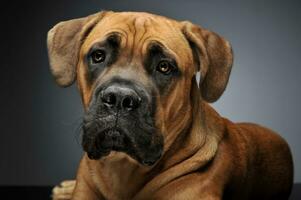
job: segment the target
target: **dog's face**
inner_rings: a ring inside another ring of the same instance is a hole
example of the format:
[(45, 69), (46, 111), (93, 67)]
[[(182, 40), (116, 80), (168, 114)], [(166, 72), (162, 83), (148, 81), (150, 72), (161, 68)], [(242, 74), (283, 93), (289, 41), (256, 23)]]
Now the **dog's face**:
[[(77, 77), (87, 109), (84, 122), (83, 147), (91, 158), (98, 158), (109, 153), (111, 150), (124, 151), (142, 163), (147, 164), (153, 164), (161, 155), (163, 148), (163, 136), (166, 132), (165, 127), (169, 121), (175, 120), (176, 109), (186, 111), (189, 99), (189, 92), (185, 91), (190, 88), (190, 84), (193, 73), (193, 65), (189, 47), (183, 35), (179, 34), (181, 30), (175, 28), (174, 22), (147, 14), (117, 13), (103, 18), (93, 29), (87, 37), (82, 46), (80, 54)], [(169, 106), (176, 106), (172, 111)], [(181, 97), (180, 101), (174, 98)]]
[(187, 22), (179, 22), (159, 16), (143, 13), (126, 12), (122, 13), (102, 12), (88, 17), (69, 21), (59, 24), (51, 30), (48, 36), (49, 57), (52, 71), (58, 83), (63, 86), (69, 86), (76, 78), (86, 112), (83, 123), (83, 137), (82, 144), (90, 159), (98, 159), (114, 151), (124, 152), (144, 165), (152, 165), (159, 159), (163, 151), (164, 141), (174, 138), (169, 134), (174, 134), (184, 128), (192, 111), (191, 90), (195, 74), (199, 69), (202, 79), (200, 87), (203, 99), (211, 102), (217, 100), (225, 88), (230, 72), (232, 61), (231, 48), (227, 42), (215, 34)]

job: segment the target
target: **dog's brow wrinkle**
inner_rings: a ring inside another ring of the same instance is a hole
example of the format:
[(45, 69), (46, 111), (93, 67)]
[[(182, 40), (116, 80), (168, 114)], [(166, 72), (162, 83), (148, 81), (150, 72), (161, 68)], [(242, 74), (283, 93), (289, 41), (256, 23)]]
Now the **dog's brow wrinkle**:
[(126, 23), (127, 26), (130, 32), (132, 32), (132, 29), (130, 24)]
[(143, 23), (143, 32), (139, 40), (138, 41), (138, 45), (140, 43), (147, 31), (147, 25), (145, 20)]
[(127, 33), (124, 29), (120, 28), (114, 28), (105, 33), (105, 35), (115, 34), (113, 33), (118, 34), (119, 34), (127, 38)]
[(128, 35), (127, 31), (121, 28), (114, 28), (112, 29), (106, 33), (106, 35), (117, 34), (124, 37), (125, 41), (125, 45), (123, 46), (127, 46), (128, 39)]
[(137, 31), (135, 25), (137, 18), (134, 18), (133, 22), (132, 20), (133, 32), (133, 43), (132, 45), (131, 56), (130, 60), (131, 62), (134, 56), (135, 44), (135, 39)]

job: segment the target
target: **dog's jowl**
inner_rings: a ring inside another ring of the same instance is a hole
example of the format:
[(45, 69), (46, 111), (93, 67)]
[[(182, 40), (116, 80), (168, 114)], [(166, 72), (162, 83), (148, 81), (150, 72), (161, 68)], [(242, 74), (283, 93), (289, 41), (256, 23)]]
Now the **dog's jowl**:
[[(217, 34), (187, 21), (178, 21), (148, 13), (103, 11), (86, 17), (62, 22), (56, 25), (49, 31), (47, 40), (51, 72), (59, 86), (66, 87), (76, 82), (81, 96), (85, 112), (83, 117), (82, 136), (82, 146), (85, 152), (79, 167), (76, 180), (64, 182), (53, 190), (53, 199), (95, 200), (100, 199), (116, 200), (131, 199), (204, 199), (208, 200), (235, 199), (239, 200), (252, 199), (281, 200), (288, 199), (293, 181), (293, 166), (290, 150), (286, 142), (278, 135), (271, 130), (255, 124), (245, 123), (234, 123), (218, 114), (209, 104), (219, 99), (226, 87), (232, 67), (233, 55), (230, 43)], [(201, 78), (198, 86), (195, 78), (196, 72), (200, 72)]]

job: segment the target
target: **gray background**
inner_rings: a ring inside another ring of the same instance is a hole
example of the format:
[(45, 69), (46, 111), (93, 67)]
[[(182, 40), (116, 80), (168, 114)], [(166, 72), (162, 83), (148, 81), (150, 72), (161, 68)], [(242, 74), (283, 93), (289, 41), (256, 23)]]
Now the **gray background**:
[(0, 179), (0, 185), (51, 185), (75, 176), (77, 166), (82, 153), (80, 143), (78, 127), (81, 120), (82, 110), (80, 99), (75, 87), (63, 89), (56, 86), (49, 72), (45, 41), (47, 31), (56, 23), (63, 20), (85, 16), (101, 9), (116, 10), (147, 11), (167, 16), (181, 20), (190, 20), (218, 33), (228, 39), (232, 44), (235, 55), (234, 65), (227, 90), (219, 101), (213, 105), (221, 115), (225, 116), (234, 121), (247, 121), (259, 123), (278, 131), (290, 144), (294, 156), (295, 166), (295, 182), (301, 182), (301, 148), (300, 133), (301, 96), (300, 91), (301, 77), (300, 54), (301, 50), (300, 1), (266, 1), (262, 0), (236, 1), (232, 0), (222, 1), (181, 1), (177, 0), (171, 1), (156, 0), (148, 1), (110, 1), (74, 0), (70, 1), (48, 0), (30, 4), (22, 1), (18, 3), (10, 1), (10, 5), (3, 9), (2, 23), (1, 54), (1, 77), (0, 82), (1, 102)]

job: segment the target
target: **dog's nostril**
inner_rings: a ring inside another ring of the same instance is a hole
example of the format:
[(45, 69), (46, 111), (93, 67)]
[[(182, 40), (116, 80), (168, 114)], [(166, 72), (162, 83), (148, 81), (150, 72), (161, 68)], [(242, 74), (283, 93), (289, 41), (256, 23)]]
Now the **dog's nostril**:
[(103, 94), (102, 99), (103, 103), (110, 106), (114, 106), (116, 103), (116, 97), (114, 93), (109, 93), (104, 95)]
[(126, 109), (131, 110), (137, 105), (134, 104), (136, 104), (133, 98), (128, 96), (126, 97), (122, 100), (122, 107)]

